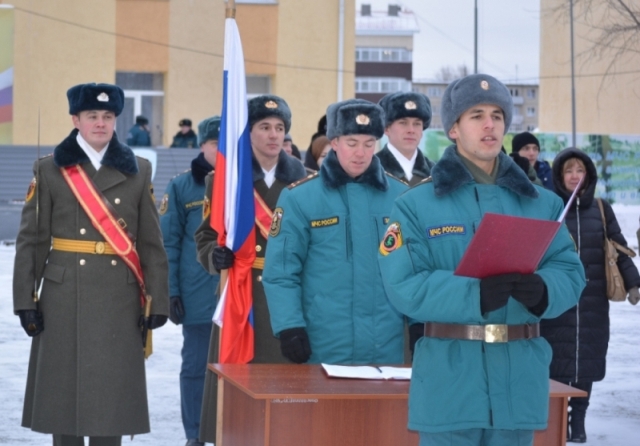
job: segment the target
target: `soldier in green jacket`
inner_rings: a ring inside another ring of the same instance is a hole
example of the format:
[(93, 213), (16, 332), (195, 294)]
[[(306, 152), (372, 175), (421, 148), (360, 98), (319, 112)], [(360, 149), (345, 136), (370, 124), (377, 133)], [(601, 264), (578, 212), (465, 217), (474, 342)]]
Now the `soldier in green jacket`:
[[(94, 225), (63, 177), (62, 168), (80, 166), (119, 217), (119, 224), (134, 237), (142, 268), (146, 292), (152, 296), (151, 313), (147, 326), (152, 329), (164, 325), (169, 313), (167, 257), (163, 245), (151, 180), (152, 166), (146, 159), (136, 157), (130, 148), (119, 143), (114, 130), (117, 115), (123, 110), (124, 93), (118, 86), (106, 84), (82, 84), (68, 89), (69, 111), (76, 129), (54, 149), (53, 156), (42, 158), (34, 165), (35, 176), (23, 209), (20, 230), (17, 238), (13, 286), (14, 310), (27, 334), (33, 337), (27, 382), (22, 425), (38, 432), (54, 434), (54, 446), (76, 446), (84, 444), (83, 436), (90, 437), (90, 446), (119, 446), (123, 435), (135, 435), (149, 432), (144, 359), (139, 321), (141, 314), (140, 289), (135, 275)], [(38, 303), (33, 297), (42, 279), (42, 291)]]
[(332, 148), (318, 173), (291, 186), (281, 194), (271, 226), (263, 279), (274, 334), (279, 336), (282, 354), (295, 363), (370, 364), (399, 364), (404, 360), (404, 316), (391, 306), (383, 288), (376, 256), (378, 244), (384, 234), (393, 200), (408, 188), (401, 181), (386, 174), (374, 154), (376, 142), (384, 132), (383, 110), (377, 105), (364, 100), (353, 99), (333, 104), (327, 109), (327, 136), (331, 141)]
[[(284, 138), (291, 125), (291, 112), (285, 100), (277, 96), (271, 95), (263, 95), (251, 99), (248, 104), (248, 113), (252, 154), (254, 190), (266, 206), (272, 212), (281, 193), (288, 185), (304, 177), (306, 172), (301, 162), (295, 158), (288, 156), (282, 148)], [(255, 346), (253, 363), (284, 363), (289, 361), (280, 353), (278, 340), (273, 336), (262, 281), (265, 251), (267, 244), (267, 239), (256, 224), (256, 260), (253, 266), (253, 306)], [(230, 268), (234, 260), (233, 252), (226, 247), (217, 246), (217, 233), (210, 227), (210, 216), (213, 173), (206, 177), (205, 190), (204, 219), (195, 234), (198, 260), (204, 268), (212, 274), (218, 274), (220, 270)], [(207, 371), (201, 419), (200, 441), (214, 443), (216, 435), (217, 376), (212, 371)], [(219, 329), (214, 325), (209, 350), (208, 363), (216, 363), (218, 358)]]
[(455, 271), (485, 212), (556, 221), (562, 212), (563, 202), (551, 192), (531, 183), (524, 172), (500, 149), (511, 120), (513, 107), (509, 90), (492, 76), (477, 74), (454, 81), (447, 87), (442, 100), (442, 114), (445, 132), (453, 142), (432, 170), (432, 178), (417, 185), (397, 199), (390, 216), (390, 224), (380, 249), (379, 262), (387, 292), (392, 303), (399, 311), (425, 323), (425, 335), (416, 343), (409, 400), (409, 428), (420, 432), (420, 445), (490, 445), (494, 446), (533, 445), (533, 430), (546, 429), (549, 407), (549, 368), (551, 349), (547, 341), (539, 335), (539, 319), (556, 317), (575, 305), (585, 284), (585, 274), (566, 227), (562, 226), (533, 274), (501, 274), (480, 279), (454, 275)]

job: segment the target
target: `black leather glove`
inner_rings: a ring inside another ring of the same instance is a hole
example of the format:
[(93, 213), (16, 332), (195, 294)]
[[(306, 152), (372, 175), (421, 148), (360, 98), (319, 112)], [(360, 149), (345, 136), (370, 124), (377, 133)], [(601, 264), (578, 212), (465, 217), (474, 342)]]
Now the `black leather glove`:
[(409, 347), (411, 354), (412, 358), (413, 358), (415, 347), (416, 342), (424, 335), (424, 324), (418, 323), (420, 324), (413, 324), (409, 326)]
[(502, 274), (481, 279), (480, 284), (480, 302), (481, 312), (484, 313), (494, 311), (506, 305), (515, 285), (515, 282), (520, 279), (521, 275), (519, 274)]
[(41, 333), (44, 329), (43, 318), (42, 313), (36, 310), (18, 310), (17, 312), (20, 319), (21, 324), (26, 333), (30, 337), (34, 337)]
[(537, 274), (528, 274), (520, 276), (522, 277), (516, 282), (511, 295), (515, 299), (524, 305), (532, 314), (541, 315), (548, 305), (548, 297), (546, 285), (541, 277)]
[(169, 318), (174, 324), (178, 325), (184, 320), (185, 312), (181, 297), (179, 296), (171, 296), (170, 299), (170, 314)]
[(235, 256), (232, 250), (225, 246), (216, 246), (212, 251), (210, 261), (211, 263), (218, 272), (224, 269), (228, 269), (232, 267), (234, 262)]
[(293, 362), (299, 364), (307, 362), (311, 355), (311, 350), (308, 335), (305, 328), (290, 328), (292, 329), (283, 330), (280, 334), (281, 351), (284, 356)]
[(150, 330), (156, 329), (162, 327), (166, 322), (168, 318), (164, 315), (157, 315), (151, 314), (153, 315), (150, 315), (147, 321), (147, 325)]

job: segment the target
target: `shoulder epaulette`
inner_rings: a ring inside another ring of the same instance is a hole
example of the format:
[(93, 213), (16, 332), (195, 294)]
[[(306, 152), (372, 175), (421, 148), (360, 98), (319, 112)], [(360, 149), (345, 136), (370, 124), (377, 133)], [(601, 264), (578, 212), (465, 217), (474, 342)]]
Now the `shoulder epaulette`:
[(407, 182), (393, 175), (386, 171), (383, 172), (389, 177), (393, 179), (406, 185), (408, 184)]
[(173, 177), (170, 179), (172, 180), (180, 176), (191, 172), (191, 169), (188, 169), (184, 171), (177, 174)]
[(295, 182), (290, 184), (287, 189), (292, 189), (308, 181), (319, 177), (318, 172), (313, 172), (315, 173), (310, 174), (306, 177), (299, 180)]
[(410, 188), (418, 187), (417, 186), (430, 183), (433, 181), (432, 176), (430, 176), (426, 178), (419, 182)]

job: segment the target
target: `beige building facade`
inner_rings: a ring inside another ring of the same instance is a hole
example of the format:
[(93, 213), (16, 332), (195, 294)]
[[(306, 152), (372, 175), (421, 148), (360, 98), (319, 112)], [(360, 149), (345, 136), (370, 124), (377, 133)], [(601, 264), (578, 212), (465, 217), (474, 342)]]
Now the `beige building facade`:
[[(116, 128), (122, 140), (137, 114), (143, 114), (150, 119), (153, 145), (169, 145), (181, 119), (190, 118), (195, 125), (204, 118), (221, 112), (225, 7), (224, 0), (84, 0), (0, 0), (3, 6), (13, 6), (13, 40), (11, 140), (11, 144), (36, 144), (55, 145), (72, 129), (65, 92), (71, 85), (87, 82), (118, 83), (125, 91), (125, 109)], [(293, 115), (291, 132), (295, 143), (305, 150), (320, 118), (330, 103), (354, 96), (355, 48), (355, 0), (325, 0), (321, 2), (305, 2), (294, 0), (236, 0), (236, 17), (243, 45), (249, 95), (269, 93), (282, 96), (290, 105)], [(40, 114), (40, 131), (38, 136), (38, 114)], [(341, 13), (344, 25), (340, 33)]]
[[(640, 49), (636, 40), (630, 42), (634, 49), (614, 58), (610, 53), (604, 53), (602, 58), (591, 49), (593, 40), (597, 40), (597, 31), (580, 19), (582, 2), (575, 2), (574, 41), (576, 109), (576, 129), (577, 133), (602, 134), (640, 134), (640, 126), (637, 121), (640, 114)], [(551, 11), (569, 2), (561, 0), (541, 0), (540, 93), (540, 110), (539, 127), (541, 132), (572, 132), (571, 88), (570, 28), (567, 13), (562, 18)], [(593, 6), (591, 11), (592, 23), (598, 23), (599, 27), (605, 26), (616, 15), (606, 14), (606, 2), (592, 2)], [(609, 68), (610, 75), (604, 76)]]

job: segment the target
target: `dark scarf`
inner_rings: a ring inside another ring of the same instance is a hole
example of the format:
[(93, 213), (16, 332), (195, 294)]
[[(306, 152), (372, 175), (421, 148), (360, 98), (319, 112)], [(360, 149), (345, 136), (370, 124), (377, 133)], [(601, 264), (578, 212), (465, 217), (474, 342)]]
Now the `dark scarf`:
[[(451, 145), (445, 151), (442, 157), (432, 169), (431, 174), (433, 179), (435, 195), (439, 196), (443, 196), (453, 192), (465, 184), (475, 180), (469, 171), (465, 166), (456, 151), (456, 145)], [(531, 198), (537, 198), (539, 194), (526, 175), (519, 166), (515, 164), (509, 156), (502, 152), (498, 154), (499, 160), (499, 164), (495, 184), (498, 186), (506, 188), (519, 195)]]
[(204, 157), (204, 153), (201, 152), (197, 157), (192, 160), (191, 165), (191, 173), (194, 180), (197, 184), (204, 185), (206, 175), (213, 170), (213, 168)]
[[(281, 150), (279, 154), (275, 172), (275, 178), (280, 181), (286, 184), (290, 184), (306, 176), (306, 171), (300, 160), (287, 155), (285, 151)], [(260, 165), (252, 152), (252, 164), (253, 182), (264, 179), (264, 173)]]
[(331, 188), (337, 188), (348, 183), (360, 183), (369, 185), (381, 191), (387, 191), (389, 184), (379, 160), (376, 156), (373, 156), (371, 163), (362, 175), (355, 178), (350, 177), (344, 170), (340, 164), (335, 151), (331, 149), (322, 164), (320, 170), (320, 174), (325, 185)]
[[(134, 152), (127, 146), (122, 144), (118, 141), (115, 131), (102, 159), (101, 164), (115, 169), (125, 174), (137, 174), (139, 170), (137, 161)], [(78, 129), (74, 129), (54, 150), (53, 155), (54, 164), (58, 167), (66, 167), (86, 163), (90, 163), (90, 159), (79, 145), (76, 139), (78, 133)]]
[[(386, 144), (383, 149), (376, 154), (384, 168), (385, 171), (398, 178), (406, 178), (405, 173), (400, 164), (389, 149)], [(417, 174), (422, 177), (426, 178), (430, 176), (432, 167), (435, 164), (431, 162), (418, 150), (415, 162), (412, 171), (413, 175)]]

